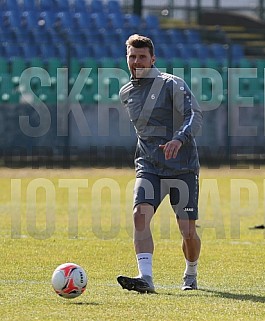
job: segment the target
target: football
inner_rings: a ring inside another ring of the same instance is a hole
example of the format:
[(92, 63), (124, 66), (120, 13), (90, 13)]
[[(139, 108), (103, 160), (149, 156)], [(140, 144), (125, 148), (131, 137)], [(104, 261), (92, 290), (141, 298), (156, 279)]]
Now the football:
[(74, 263), (65, 263), (58, 266), (54, 271), (52, 277), (52, 284), (53, 288), (58, 295), (64, 298), (70, 299), (75, 298), (81, 295), (85, 291), (87, 284), (87, 276), (85, 270), (80, 266)]

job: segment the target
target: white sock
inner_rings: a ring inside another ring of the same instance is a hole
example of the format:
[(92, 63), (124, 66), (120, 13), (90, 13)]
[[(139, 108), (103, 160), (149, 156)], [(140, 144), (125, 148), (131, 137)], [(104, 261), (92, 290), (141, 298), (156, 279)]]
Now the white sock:
[(186, 268), (184, 274), (185, 275), (197, 275), (197, 272), (198, 260), (194, 261), (195, 262), (191, 262), (187, 260), (186, 261)]
[(138, 269), (139, 273), (139, 277), (144, 276), (142, 275), (147, 275), (152, 277), (152, 256), (154, 256), (150, 253), (140, 253), (136, 255), (137, 259)]

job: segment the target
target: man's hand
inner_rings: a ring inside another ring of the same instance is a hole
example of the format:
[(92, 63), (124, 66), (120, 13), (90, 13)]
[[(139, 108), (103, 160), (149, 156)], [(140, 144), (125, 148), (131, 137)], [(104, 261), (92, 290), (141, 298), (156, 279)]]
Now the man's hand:
[(159, 149), (160, 147), (163, 151), (165, 155), (165, 159), (168, 160), (172, 158), (176, 158), (178, 152), (182, 145), (182, 142), (178, 140), (172, 140), (163, 145), (159, 145)]

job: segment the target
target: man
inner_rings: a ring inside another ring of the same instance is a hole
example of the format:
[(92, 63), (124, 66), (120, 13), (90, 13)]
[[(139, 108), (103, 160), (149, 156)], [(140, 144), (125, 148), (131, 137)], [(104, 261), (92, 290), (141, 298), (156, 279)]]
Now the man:
[(120, 99), (127, 110), (136, 132), (138, 139), (135, 158), (136, 179), (134, 193), (134, 245), (139, 273), (137, 277), (118, 276), (117, 281), (124, 289), (136, 291), (142, 293), (155, 293), (152, 275), (152, 260), (154, 249), (154, 245), (150, 227), (151, 220), (156, 211), (166, 194), (169, 194), (171, 204), (176, 216), (179, 228), (183, 238), (182, 247), (186, 263), (184, 278), (183, 290), (197, 290), (197, 267), (200, 251), (201, 243), (196, 231), (195, 221), (198, 217), (198, 185), (199, 163), (196, 145), (194, 136), (201, 127), (202, 121), (202, 116), (200, 108), (189, 88), (181, 78), (165, 73), (161, 73), (154, 65), (155, 61), (154, 46), (150, 38), (134, 34), (126, 40), (127, 52), (127, 62), (131, 75), (131, 81), (120, 89)]

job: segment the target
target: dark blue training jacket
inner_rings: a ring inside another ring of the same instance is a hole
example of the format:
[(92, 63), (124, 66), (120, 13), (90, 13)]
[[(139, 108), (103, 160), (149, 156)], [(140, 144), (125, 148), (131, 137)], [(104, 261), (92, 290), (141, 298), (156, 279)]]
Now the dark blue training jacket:
[[(119, 93), (121, 101), (126, 108), (128, 112), (130, 119), (134, 126), (138, 139), (135, 156), (135, 166), (136, 172), (147, 172), (156, 174), (162, 176), (174, 176), (178, 174), (191, 171), (198, 172), (199, 168), (199, 162), (196, 144), (194, 137), (202, 125), (202, 116), (201, 109), (186, 83), (180, 77), (165, 73), (161, 73), (154, 65), (148, 72), (147, 77), (136, 80), (133, 79), (121, 88)], [(175, 159), (166, 160), (163, 152), (159, 145), (164, 144), (173, 139), (180, 140), (183, 144), (179, 151)]]

